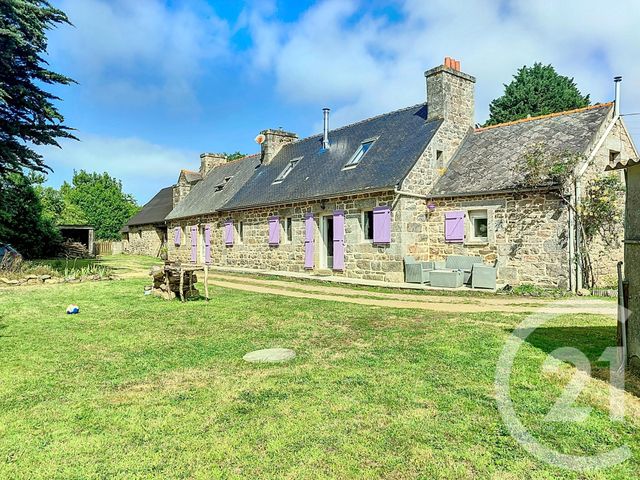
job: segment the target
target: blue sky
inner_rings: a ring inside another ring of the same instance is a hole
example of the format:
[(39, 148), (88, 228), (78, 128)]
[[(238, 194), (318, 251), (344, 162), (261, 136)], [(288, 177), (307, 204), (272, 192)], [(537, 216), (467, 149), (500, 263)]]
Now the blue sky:
[[(108, 172), (122, 180), (125, 189), (143, 205), (158, 189), (175, 183), (180, 168), (198, 169), (200, 152), (258, 152), (253, 139), (263, 129), (281, 127), (305, 137), (320, 130), (323, 106), (331, 107), (332, 127), (425, 101), (424, 72), (449, 56), (460, 59), (463, 71), (476, 76), (476, 120), (481, 123), (487, 118), (489, 101), (499, 95), (518, 67), (538, 61), (553, 64), (560, 73), (575, 77), (580, 89), (598, 103), (613, 99), (613, 75), (623, 75), (622, 113), (640, 112), (640, 40), (637, 33), (640, 3), (632, 0), (610, 4), (596, 0), (539, 1), (478, 0), (470, 1), (420, 0), (221, 1), (192, 0), (52, 0), (69, 15), (74, 27), (60, 27), (49, 34), (49, 61), (53, 69), (77, 79), (79, 84), (55, 89), (64, 100), (59, 106), (68, 124), (76, 129), (80, 142), (64, 141), (61, 149), (41, 148), (49, 165), (55, 168), (48, 181), (55, 187), (71, 177), (74, 168)], [(640, 137), (640, 114), (625, 119), (636, 140)]]

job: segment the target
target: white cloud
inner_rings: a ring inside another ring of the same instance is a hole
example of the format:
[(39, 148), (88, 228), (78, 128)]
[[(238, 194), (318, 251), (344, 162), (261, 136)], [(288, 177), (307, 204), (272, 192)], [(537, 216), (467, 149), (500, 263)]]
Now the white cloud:
[(172, 10), (161, 0), (60, 0), (59, 5), (67, 14), (75, 28), (59, 28), (51, 34), (51, 57), (57, 63), (68, 64), (72, 76), (90, 91), (91, 99), (118, 100), (140, 105), (162, 102), (181, 109), (195, 106), (194, 83), (202, 72), (203, 62), (227, 55), (229, 26), (203, 2), (194, 1)]
[(424, 70), (441, 63), (445, 55), (462, 60), (462, 70), (477, 77), (476, 117), (479, 122), (488, 118), (488, 102), (502, 93), (503, 86), (520, 66), (537, 62), (552, 63), (561, 74), (573, 76), (583, 92), (591, 93), (593, 101), (610, 101), (613, 95), (613, 74), (624, 75), (622, 111), (640, 111), (640, 45), (635, 24), (640, 16), (640, 2), (630, 0), (613, 5), (595, 0), (540, 1), (442, 0), (404, 0), (400, 2), (402, 16), (399, 21), (391, 21), (380, 15), (373, 17), (367, 13), (368, 2), (354, 0), (324, 0), (311, 7), (297, 21), (285, 24), (265, 15), (249, 19), (248, 24), (259, 54), (252, 67), (272, 70), (276, 77), (278, 94), (287, 101), (319, 106), (334, 106), (333, 124), (337, 125), (425, 100)]
[(64, 181), (70, 181), (73, 170), (83, 169), (90, 172), (107, 172), (116, 178), (122, 180), (124, 191), (132, 194), (143, 204), (161, 188), (175, 183), (182, 168), (198, 169), (199, 165), (199, 158), (196, 152), (172, 148), (148, 142), (138, 138), (118, 138), (95, 135), (84, 133), (80, 141), (65, 140), (61, 142), (62, 149), (51, 147), (40, 147), (39, 151), (44, 157), (46, 162), (55, 172), (49, 176), (49, 182), (57, 187)]

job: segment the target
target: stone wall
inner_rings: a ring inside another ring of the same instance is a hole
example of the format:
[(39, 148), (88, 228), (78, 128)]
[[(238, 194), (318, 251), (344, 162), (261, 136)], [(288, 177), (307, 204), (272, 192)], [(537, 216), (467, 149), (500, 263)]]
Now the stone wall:
[(151, 225), (144, 225), (131, 227), (129, 233), (123, 236), (122, 245), (122, 253), (131, 254), (157, 256), (159, 252), (163, 242), (165, 234), (165, 230)]
[[(262, 208), (182, 220), (170, 223), (169, 257), (184, 262), (191, 262), (191, 247), (189, 235), (191, 225), (198, 225), (197, 254), (199, 263), (204, 262), (204, 225), (210, 223), (212, 230), (212, 265), (295, 272), (304, 272), (304, 245), (305, 229), (304, 218), (306, 213), (313, 212), (315, 221), (315, 272), (330, 272), (324, 263), (322, 250), (324, 245), (321, 234), (321, 220), (323, 216), (332, 215), (333, 210), (343, 210), (345, 214), (345, 271), (334, 271), (333, 274), (356, 278), (382, 280), (394, 282), (403, 281), (401, 213), (392, 207), (392, 243), (387, 246), (374, 246), (370, 240), (364, 240), (362, 224), (362, 212), (383, 205), (392, 205), (395, 195), (390, 192), (386, 194), (369, 194), (328, 200), (322, 203), (315, 201), (297, 203), (271, 208)], [(279, 216), (281, 221), (281, 243), (277, 246), (268, 246), (268, 218), (275, 215)], [(228, 219), (234, 220), (235, 240), (233, 247), (224, 245), (223, 238), (224, 223)], [(287, 242), (283, 223), (287, 217), (292, 218), (292, 241)], [(180, 246), (173, 245), (173, 229), (176, 225), (182, 229), (182, 241)], [(242, 221), (243, 239), (239, 239), (239, 225)]]
[[(623, 159), (637, 158), (633, 144), (621, 120), (618, 120), (598, 151), (581, 179), (582, 199), (587, 195), (589, 181), (604, 175), (612, 175), (619, 176), (624, 185), (624, 171), (604, 172), (609, 162), (611, 152), (619, 152)], [(620, 235), (617, 239), (605, 238), (598, 236), (589, 244), (589, 251), (596, 281), (599, 286), (615, 286), (617, 282), (617, 263), (623, 259), (624, 255), (623, 240), (624, 222), (621, 215), (619, 226)], [(620, 212), (624, 212), (625, 201), (624, 194), (620, 194), (618, 201)], [(608, 123), (606, 123), (597, 137), (596, 142), (604, 134)]]
[[(552, 193), (525, 193), (521, 194), (497, 195), (433, 200), (436, 210), (429, 212), (426, 201), (405, 197), (400, 200), (400, 208), (403, 212), (406, 235), (406, 252), (421, 260), (445, 260), (447, 255), (479, 255), (487, 265), (497, 262), (499, 283), (515, 285), (526, 283), (550, 287), (567, 288), (569, 271), (567, 242), (568, 238), (568, 224), (567, 209), (558, 196)], [(464, 243), (448, 243), (445, 239), (445, 212), (465, 211), (465, 237)], [(469, 211), (487, 211), (488, 233), (487, 242), (475, 242), (470, 239)]]

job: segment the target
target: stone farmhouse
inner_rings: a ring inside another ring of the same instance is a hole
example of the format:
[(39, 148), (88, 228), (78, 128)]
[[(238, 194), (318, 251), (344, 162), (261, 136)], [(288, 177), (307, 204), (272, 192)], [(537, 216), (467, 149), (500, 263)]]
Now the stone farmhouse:
[[(147, 203), (141, 209), (138, 213), (130, 218), (120, 231), (122, 235), (122, 249), (124, 253), (157, 256), (161, 256), (163, 251), (166, 251), (168, 238), (167, 233), (166, 217), (180, 201), (186, 197), (192, 187), (202, 179), (203, 171), (197, 172), (182, 169), (176, 184), (162, 189)], [(202, 168), (207, 168), (208, 163), (206, 161), (202, 163)]]
[[(324, 133), (303, 139), (282, 130), (265, 130), (258, 137), (261, 153), (228, 163), (222, 155), (202, 154), (200, 174), (183, 173), (173, 191), (173, 209), (166, 214), (168, 257), (173, 260), (247, 269), (339, 275), (351, 278), (403, 282), (403, 259), (407, 254), (421, 260), (442, 260), (449, 254), (481, 255), (486, 263), (498, 265), (498, 283), (515, 285), (523, 283), (578, 289), (582, 279), (575, 259), (578, 233), (572, 209), (557, 193), (567, 187), (548, 183), (540, 186), (527, 185), (522, 167), (527, 150), (541, 143), (548, 152), (569, 151), (584, 155), (584, 164), (578, 167), (581, 181), (603, 174), (611, 158), (634, 158), (638, 156), (615, 102), (483, 128), (474, 127), (474, 77), (462, 72), (458, 61), (447, 58), (445, 63), (426, 72), (426, 102), (330, 130), (326, 108)], [(622, 249), (601, 247), (591, 255), (600, 279), (615, 274), (615, 263), (623, 256)], [(578, 207), (582, 193), (579, 188), (569, 196), (574, 208)], [(149, 229), (129, 223), (129, 245), (133, 248), (131, 228)]]

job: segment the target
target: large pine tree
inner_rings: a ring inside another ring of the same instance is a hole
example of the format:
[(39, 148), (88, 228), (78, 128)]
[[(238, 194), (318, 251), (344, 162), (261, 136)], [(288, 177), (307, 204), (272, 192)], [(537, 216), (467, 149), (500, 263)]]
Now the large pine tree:
[(531, 67), (524, 66), (518, 70), (511, 83), (505, 86), (504, 94), (490, 103), (490, 116), (485, 125), (486, 126), (517, 120), (528, 117), (549, 114), (584, 107), (590, 104), (589, 95), (584, 96), (578, 89), (573, 79), (562, 75), (558, 74), (552, 65), (544, 65), (536, 63)]
[(48, 85), (67, 84), (74, 82), (70, 78), (49, 70), (44, 57), (47, 50), (47, 42), (46, 31), (59, 24), (69, 23), (66, 15), (61, 11), (53, 7), (45, 0), (0, 0), (0, 177), (10, 172), (21, 172), (23, 168), (44, 172), (47, 168), (41, 155), (33, 150), (32, 145), (58, 145), (57, 138), (73, 138), (68, 127), (64, 126), (64, 118), (53, 103), (60, 98), (42, 89)]

